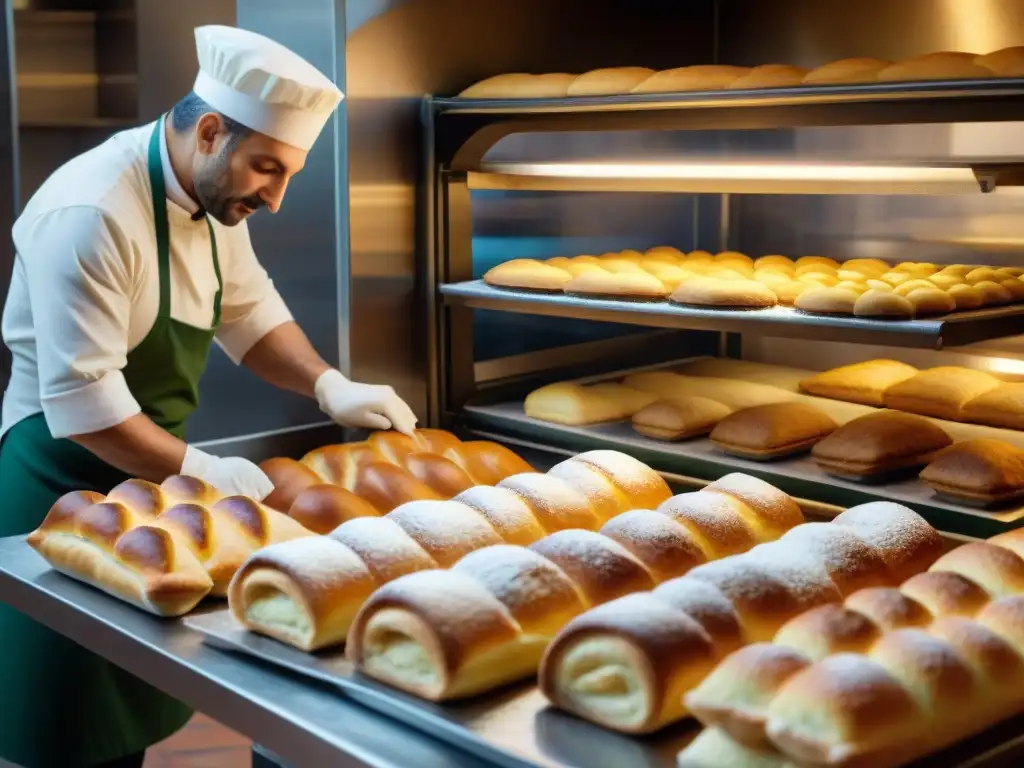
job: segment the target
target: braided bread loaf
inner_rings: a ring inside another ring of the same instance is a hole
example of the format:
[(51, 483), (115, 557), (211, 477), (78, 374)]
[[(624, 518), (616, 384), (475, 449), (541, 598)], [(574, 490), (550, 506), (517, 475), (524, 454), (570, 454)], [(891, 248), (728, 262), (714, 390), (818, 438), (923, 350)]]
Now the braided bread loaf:
[(875, 502), (848, 509), (829, 523), (807, 523), (788, 530), (779, 540), (757, 546), (744, 554), (701, 566), (649, 593), (631, 595), (577, 617), (555, 638), (542, 664), (540, 688), (557, 705), (609, 728), (634, 733), (651, 732), (686, 715), (681, 696), (702, 680), (725, 655), (748, 643), (770, 639), (785, 621), (815, 606), (839, 601), (859, 588), (897, 584), (903, 577), (926, 569), (942, 552), (940, 535), (913, 511), (890, 502)]
[(158, 615), (180, 615), (192, 609), (205, 595), (224, 596), (235, 572), (252, 552), (272, 543), (313, 535), (287, 516), (243, 496), (222, 496), (215, 488), (195, 478), (173, 475), (160, 485), (137, 479), (126, 480), (105, 496), (92, 492), (73, 492), (62, 496), (50, 510), (41, 525), (27, 537), (27, 541), (53, 568)]
[(1024, 709), (1024, 530), (1020, 529), (977, 543), (966, 544), (940, 557), (928, 571), (907, 579), (899, 588), (874, 588), (857, 591), (842, 604), (819, 607), (791, 620), (778, 631), (773, 642), (750, 645), (727, 657), (686, 700), (689, 708), (703, 723), (713, 725), (742, 744), (761, 750), (772, 745), (795, 762), (834, 766), (893, 766), (939, 749)]
[(647, 590), (703, 564), (776, 538), (804, 520), (796, 502), (781, 491), (753, 477), (733, 473), (697, 492), (678, 495), (657, 506), (657, 510), (632, 510), (611, 519), (597, 532), (564, 529), (527, 547), (495, 546), (466, 555), (448, 571), (419, 572), (393, 582), (373, 594), (354, 622), (347, 649), (349, 657), (366, 674), (427, 699), (445, 700), (474, 694), (536, 673), (545, 648), (561, 628), (585, 610), (631, 593)]
[(350, 519), (320, 541), (289, 542), (257, 552), (239, 571), (230, 588), (229, 605), (237, 621), (252, 631), (263, 633), (307, 651), (344, 642), (353, 618), (375, 588), (415, 571), (451, 567), (466, 553), (497, 544), (530, 544), (553, 532), (570, 528), (597, 529), (610, 517), (626, 509), (658, 504), (672, 494), (662, 477), (634, 458), (614, 451), (597, 450), (575, 456), (559, 464), (545, 474), (523, 473), (506, 478), (494, 486), (475, 486), (448, 501), (426, 500), (406, 503), (385, 516)]
[(409, 501), (448, 499), (476, 485), (492, 485), (514, 474), (533, 471), (531, 467), (514, 453), (499, 444), (485, 441), (463, 442), (444, 430), (422, 429), (413, 438), (397, 432), (375, 432), (365, 442), (321, 447), (307, 454), (299, 461), (286, 458), (273, 458), (260, 465), (276, 487), (264, 503), (286, 512), (315, 533), (326, 534), (347, 520), (359, 517), (380, 516)]

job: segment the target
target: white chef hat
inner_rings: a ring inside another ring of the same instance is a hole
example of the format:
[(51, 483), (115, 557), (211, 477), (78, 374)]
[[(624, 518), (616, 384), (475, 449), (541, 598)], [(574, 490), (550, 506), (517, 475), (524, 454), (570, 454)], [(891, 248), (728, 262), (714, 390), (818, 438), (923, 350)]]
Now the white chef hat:
[(197, 28), (195, 34), (200, 69), (193, 88), (195, 93), (215, 110), (251, 129), (303, 150), (311, 148), (326, 122), (344, 96), (334, 83), (308, 62), (282, 45), (259, 34), (228, 26), (210, 25)]

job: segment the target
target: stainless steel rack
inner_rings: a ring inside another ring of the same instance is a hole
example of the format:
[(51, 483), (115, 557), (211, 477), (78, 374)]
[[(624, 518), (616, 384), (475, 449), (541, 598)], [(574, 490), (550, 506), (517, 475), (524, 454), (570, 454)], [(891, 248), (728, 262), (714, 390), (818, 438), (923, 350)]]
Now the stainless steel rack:
[(753, 333), (778, 337), (825, 340), (931, 349), (965, 345), (1024, 333), (1024, 306), (1004, 307), (957, 313), (941, 317), (915, 320), (884, 320), (835, 315), (815, 315), (780, 306), (766, 309), (736, 310), (682, 306), (665, 301), (651, 302), (577, 297), (569, 294), (539, 292), (492, 287), (480, 279), (461, 283), (441, 285), (439, 289), (448, 306), (592, 320), (655, 327), (741, 333)]

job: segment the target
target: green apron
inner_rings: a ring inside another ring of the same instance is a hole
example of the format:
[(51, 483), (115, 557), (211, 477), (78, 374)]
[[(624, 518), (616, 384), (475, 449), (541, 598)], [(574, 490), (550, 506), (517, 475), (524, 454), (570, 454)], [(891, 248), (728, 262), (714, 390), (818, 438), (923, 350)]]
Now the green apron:
[[(185, 705), (9, 607), (0, 603), (0, 757), (28, 768), (72, 768), (103, 762), (142, 751), (181, 728), (193, 714)], [(212, 223), (207, 218), (214, 266), (218, 281), (212, 329), (197, 328), (170, 318), (170, 257), (167, 203), (159, 146), (163, 119), (157, 121), (149, 143), (148, 163), (156, 234), (159, 281), (159, 310), (153, 327), (138, 346), (128, 353), (123, 375), (142, 412), (173, 435), (184, 439), (186, 418), (197, 406), (198, 385), (220, 317), (222, 283)], [(103, 494), (128, 477), (71, 440), (52, 438), (42, 413), (17, 422), (5, 435), (0, 450), (0, 537), (25, 534), (37, 527), (55, 501), (69, 490), (93, 490)]]

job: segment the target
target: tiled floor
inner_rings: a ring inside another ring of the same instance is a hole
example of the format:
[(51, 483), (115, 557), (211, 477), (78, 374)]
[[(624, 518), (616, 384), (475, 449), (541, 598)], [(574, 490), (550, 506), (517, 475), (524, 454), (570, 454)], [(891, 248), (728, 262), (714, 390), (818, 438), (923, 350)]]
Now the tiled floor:
[(149, 750), (144, 768), (248, 768), (251, 764), (251, 741), (202, 715), (196, 715), (184, 729)]

